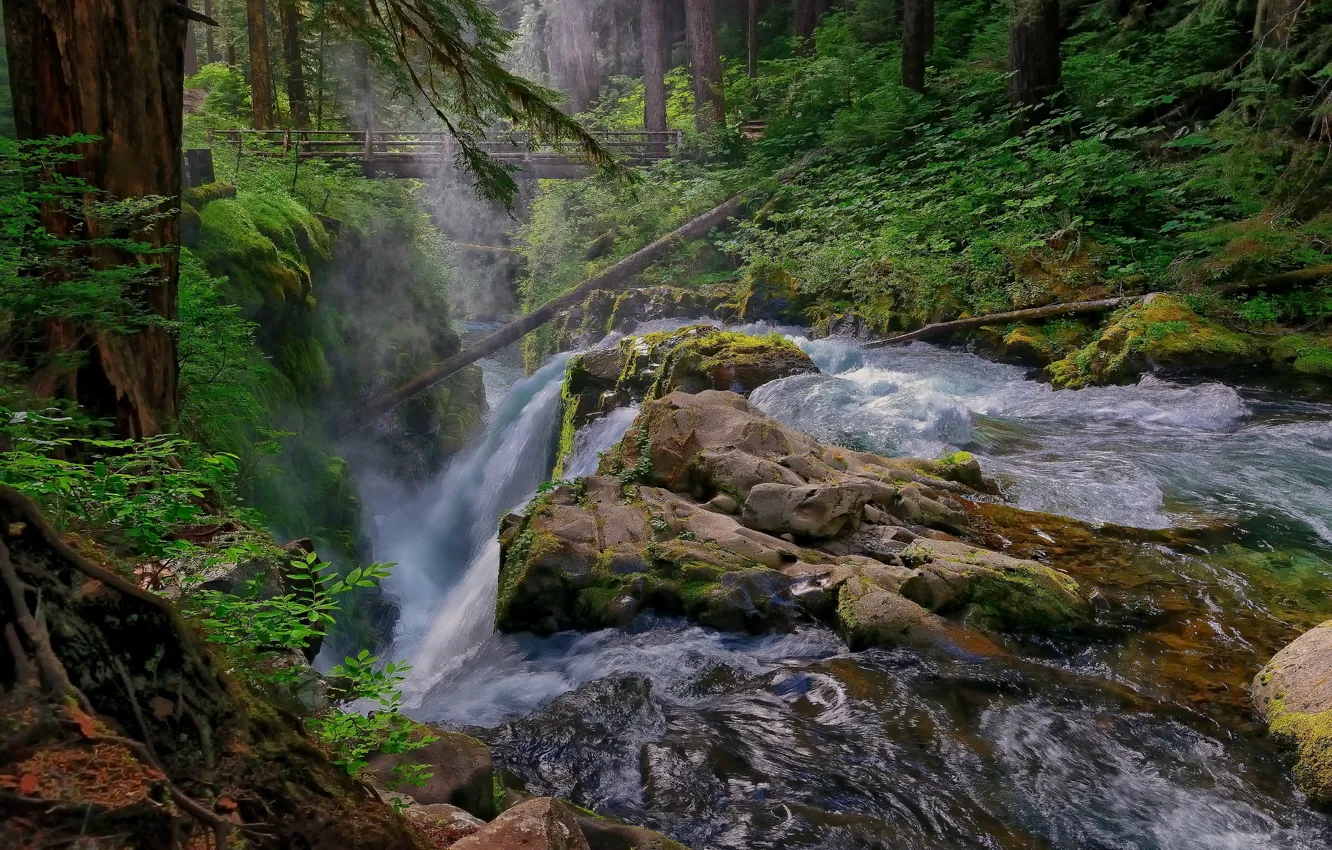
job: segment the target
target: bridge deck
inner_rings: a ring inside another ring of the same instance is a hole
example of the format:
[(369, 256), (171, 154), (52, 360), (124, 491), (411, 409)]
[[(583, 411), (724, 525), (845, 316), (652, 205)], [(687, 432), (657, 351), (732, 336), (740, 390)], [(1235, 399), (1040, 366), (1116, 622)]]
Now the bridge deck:
[[(243, 150), (246, 146), (263, 155), (308, 160), (360, 162), (367, 177), (428, 179), (437, 176), (456, 161), (459, 146), (448, 131), (217, 130), (209, 130), (210, 140), (232, 140)], [(480, 147), (497, 160), (518, 166), (520, 177), (570, 179), (587, 175), (589, 166), (562, 150), (538, 143), (527, 134), (514, 132), (490, 135), (480, 141)], [(595, 131), (591, 134), (625, 165), (643, 165), (669, 158), (683, 137), (679, 131)]]

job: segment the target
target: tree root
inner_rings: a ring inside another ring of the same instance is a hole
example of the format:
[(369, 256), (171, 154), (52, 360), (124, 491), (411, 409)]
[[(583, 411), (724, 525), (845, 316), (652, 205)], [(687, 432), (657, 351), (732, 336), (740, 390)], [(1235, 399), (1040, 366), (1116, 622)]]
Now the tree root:
[[(33, 647), (42, 678), (56, 703), (73, 700), (90, 719), (97, 715), (86, 695), (72, 683), (66, 669), (52, 648), (49, 634), (40, 611), (40, 598), (36, 615), (29, 611), (26, 593), (10, 558), (8, 547), (0, 540), (0, 573), (12, 599), (16, 620)], [(75, 718), (66, 722), (76, 726), (91, 742), (117, 745), (130, 751), (139, 760), (159, 773), (168, 793), (177, 806), (212, 831), (218, 850), (227, 846), (227, 837), (234, 825), (246, 832), (257, 832), (256, 825), (235, 825), (215, 814), (183, 792), (170, 778), (152, 746), (151, 737), (128, 672), (118, 658), (111, 658), (112, 663), (121, 677), (144, 739), (142, 742), (121, 736), (89, 735), (86, 727)], [(6, 624), (6, 642), (14, 658), (16, 670), (29, 670), (26, 653), (10, 625)], [(42, 724), (34, 724), (24, 731), (17, 742), (6, 741), (5, 750), (28, 743)], [(44, 802), (19, 796), (16, 803)]]

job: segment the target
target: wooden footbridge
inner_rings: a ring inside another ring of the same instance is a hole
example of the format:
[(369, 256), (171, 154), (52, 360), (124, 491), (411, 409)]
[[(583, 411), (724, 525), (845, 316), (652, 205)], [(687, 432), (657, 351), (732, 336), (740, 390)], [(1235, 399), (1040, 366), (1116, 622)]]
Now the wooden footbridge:
[[(209, 141), (230, 141), (236, 145), (238, 155), (243, 151), (303, 161), (359, 162), (366, 177), (432, 179), (453, 166), (459, 147), (448, 131), (374, 131), (210, 129)], [(589, 167), (560, 149), (539, 143), (525, 132), (491, 134), (480, 141), (480, 147), (498, 161), (517, 166), (516, 178), (578, 179), (589, 174)], [(681, 131), (595, 131), (591, 134), (624, 165), (646, 165), (670, 157), (681, 144)]]

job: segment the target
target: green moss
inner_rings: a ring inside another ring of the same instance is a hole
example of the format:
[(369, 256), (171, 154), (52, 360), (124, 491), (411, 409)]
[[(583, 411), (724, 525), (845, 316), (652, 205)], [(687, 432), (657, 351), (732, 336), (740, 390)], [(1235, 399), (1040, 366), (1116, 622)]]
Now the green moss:
[(998, 570), (982, 570), (971, 574), (967, 596), (968, 602), (976, 607), (984, 620), (999, 628), (1041, 630), (1072, 624), (1085, 619), (1087, 611), (1081, 600), (1077, 583), (1066, 575), (1044, 566), (1033, 565), (1029, 567)]
[(1180, 369), (1213, 368), (1254, 359), (1259, 350), (1249, 337), (1231, 331), (1193, 311), (1182, 297), (1158, 294), (1146, 300), (1137, 302), (1115, 315), (1097, 340), (1047, 366), (1046, 372), (1056, 386), (1074, 389), (1096, 384), (1129, 382), (1151, 368)]
[(275, 243), (260, 231), (244, 207), (237, 200), (220, 200), (205, 207), (200, 214), (202, 230), (197, 254), (211, 274), (229, 279), (228, 293), (250, 315), (257, 315), (266, 306), (277, 305), (302, 297), (302, 280), (298, 270), (288, 265)]
[(1301, 790), (1315, 802), (1322, 805), (1332, 804), (1332, 710), (1311, 714), (1284, 710), (1278, 699), (1272, 707), (1269, 726), (1270, 733), (1284, 744), (1293, 748), (1296, 754), (1295, 779)]
[(182, 194), (182, 203), (191, 205), (197, 208), (201, 209), (210, 203), (217, 200), (234, 198), (238, 191), (233, 183), (218, 181), (187, 189)]
[(327, 261), (331, 254), (331, 241), (329, 235), (321, 221), (302, 205), (288, 195), (268, 193), (247, 193), (240, 196), (240, 200), (257, 228), (285, 253), (294, 256), (298, 256), (311, 262)]
[(1274, 338), (1267, 346), (1267, 354), (1272, 361), (1281, 366), (1290, 368), (1299, 373), (1318, 376), (1332, 376), (1332, 337), (1318, 337), (1310, 334), (1292, 333)]
[(560, 439), (552, 475), (553, 480), (562, 477), (565, 465), (573, 458), (574, 442), (580, 419), (581, 394), (576, 389), (587, 380), (587, 373), (583, 366), (583, 358), (579, 356), (572, 359), (567, 366), (564, 380), (561, 389), (561, 400), (562, 410)]
[(695, 325), (668, 332), (655, 332), (621, 341), (622, 369), (617, 384), (647, 399), (658, 398), (677, 390), (695, 392), (707, 389), (727, 389), (747, 392), (772, 379), (815, 370), (812, 360), (792, 342), (779, 334), (757, 336), (721, 330), (708, 326)]

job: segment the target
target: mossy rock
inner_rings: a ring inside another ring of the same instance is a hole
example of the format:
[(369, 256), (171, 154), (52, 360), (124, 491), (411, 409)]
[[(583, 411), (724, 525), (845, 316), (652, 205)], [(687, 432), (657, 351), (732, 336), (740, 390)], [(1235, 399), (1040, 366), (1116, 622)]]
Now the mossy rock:
[(1324, 377), (1332, 377), (1332, 336), (1317, 336), (1309, 334), (1295, 333), (1277, 337), (1267, 344), (1266, 351), (1269, 358), (1279, 367), (1288, 368), (1300, 374)]
[(918, 569), (899, 589), (902, 595), (939, 614), (968, 609), (981, 625), (998, 630), (1039, 631), (1084, 623), (1090, 618), (1090, 609), (1075, 580), (1065, 574), (1033, 561), (1020, 559), (964, 543), (923, 538), (914, 542), (902, 552), (902, 560)]
[(252, 317), (260, 317), (265, 309), (272, 311), (294, 304), (303, 305), (311, 294), (310, 268), (288, 251), (281, 250), (271, 238), (260, 230), (244, 205), (232, 198), (211, 203), (201, 211), (201, 235), (196, 253), (211, 273), (229, 280), (228, 294)]
[(201, 237), (202, 223), (199, 211), (189, 203), (182, 203), (179, 219), (180, 240), (182, 245), (187, 248), (197, 248)]
[(1255, 360), (1261, 354), (1249, 337), (1229, 330), (1195, 312), (1177, 295), (1154, 294), (1117, 313), (1096, 341), (1049, 365), (1046, 370), (1055, 386), (1074, 389), (1097, 384), (1129, 383), (1151, 370), (1179, 371), (1222, 367)]
[(737, 306), (738, 318), (745, 322), (764, 321), (782, 321), (800, 323), (805, 320), (807, 311), (814, 301), (811, 297), (802, 293), (796, 280), (790, 275), (779, 269), (774, 269), (763, 275), (750, 274), (746, 279)]
[(1332, 808), (1332, 619), (1305, 633), (1280, 651), (1255, 677), (1251, 693), (1257, 710), (1268, 724), (1269, 733), (1295, 754), (1294, 776), (1299, 787), (1315, 804)]
[(746, 394), (777, 378), (819, 371), (809, 356), (780, 334), (757, 336), (728, 331), (704, 325), (693, 325), (673, 331), (652, 333), (622, 340), (615, 350), (594, 350), (570, 360), (562, 390), (563, 407), (560, 449), (554, 474), (558, 478), (572, 453), (574, 434), (592, 418), (631, 403), (660, 398), (674, 391), (695, 393), (710, 390), (724, 390)]
[(1040, 324), (1020, 323), (1006, 327), (979, 328), (973, 338), (981, 352), (1004, 362), (1035, 366), (1046, 366), (1062, 359), (1071, 352), (1084, 346), (1094, 334), (1088, 326), (1072, 320), (1058, 320)]

